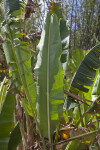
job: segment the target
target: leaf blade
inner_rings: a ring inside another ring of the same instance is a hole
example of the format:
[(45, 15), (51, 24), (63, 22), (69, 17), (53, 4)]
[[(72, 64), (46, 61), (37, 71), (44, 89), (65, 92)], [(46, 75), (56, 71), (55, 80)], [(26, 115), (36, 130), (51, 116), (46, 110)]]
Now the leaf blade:
[[(61, 105), (59, 106), (63, 105), (63, 101), (64, 96), (63, 91), (63, 70), (59, 59), (61, 54), (61, 41), (59, 31), (58, 21), (56, 16), (54, 15), (50, 15), (49, 12), (46, 19), (46, 23), (45, 25), (42, 33), (40, 42), (38, 48), (39, 46), (40, 51), (39, 53), (37, 62), (36, 67), (38, 74), (38, 87), (37, 85), (38, 91), (38, 99), (37, 103), (38, 109), (37, 108), (38, 114), (39, 122), (43, 136), (45, 137), (49, 137), (50, 140), (50, 133), (53, 132), (53, 131), (55, 127), (55, 123), (58, 119), (58, 115), (57, 111), (58, 111), (58, 106)], [(60, 93), (62, 100), (60, 100), (57, 98), (57, 94)], [(56, 112), (57, 113), (55, 116), (57, 117), (50, 117), (53, 116), (54, 112)], [(58, 89), (58, 93), (56, 92)], [(54, 102), (55, 100), (55, 104)], [(54, 108), (53, 106), (54, 104)]]

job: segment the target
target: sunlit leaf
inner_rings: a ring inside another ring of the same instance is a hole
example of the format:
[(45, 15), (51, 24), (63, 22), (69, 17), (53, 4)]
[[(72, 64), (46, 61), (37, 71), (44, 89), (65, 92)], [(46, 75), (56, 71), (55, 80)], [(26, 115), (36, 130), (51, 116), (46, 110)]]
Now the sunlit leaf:
[(100, 68), (98, 74), (98, 75), (94, 84), (92, 91), (92, 97), (96, 96), (95, 97), (95, 100), (100, 94)]
[(59, 114), (63, 113), (62, 112), (63, 104), (64, 100), (63, 81), (63, 70), (59, 59), (61, 55), (62, 51), (59, 27), (58, 22), (56, 15), (52, 15), (48, 13), (47, 15), (46, 22), (46, 23), (42, 32), (41, 39), (38, 47), (39, 47), (40, 52), (39, 53), (37, 62), (36, 67), (38, 74), (37, 94), (37, 108), (39, 124), (43, 135), (45, 137), (49, 137), (49, 140), (51, 134), (54, 130), (55, 129), (57, 124), (59, 121)]

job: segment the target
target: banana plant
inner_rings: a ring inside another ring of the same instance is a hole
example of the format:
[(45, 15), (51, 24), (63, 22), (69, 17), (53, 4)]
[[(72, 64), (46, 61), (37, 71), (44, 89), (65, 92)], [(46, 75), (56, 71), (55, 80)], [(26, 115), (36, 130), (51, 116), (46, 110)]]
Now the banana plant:
[[(22, 19), (18, 19), (18, 12), (15, 10), (19, 10), (19, 0), (14, 0), (12, 4), (10, 0), (5, 0), (4, 3), (6, 15), (1, 27), (1, 34), (3, 41), (3, 47), (9, 69), (9, 77), (15, 88), (17, 93), (22, 94), (20, 93), (24, 92), (24, 98), (21, 98), (22, 104), (24, 106), (25, 112), (32, 116), (38, 128), (43, 143), (45, 138), (48, 138), (51, 144), (51, 137), (53, 133), (60, 121), (60, 117), (63, 111), (64, 96), (63, 85), (63, 69), (61, 63), (65, 62), (64, 55), (62, 55), (62, 47), (65, 53), (67, 48), (64, 42), (65, 35), (62, 35), (59, 29), (59, 23), (56, 14), (47, 14), (45, 22), (40, 41), (38, 46), (39, 52), (35, 69), (37, 78), (37, 83), (34, 82), (31, 67), (31, 52), (29, 48), (29, 40), (23, 38), (25, 33), (22, 32), (24, 28), (24, 23)], [(89, 90), (88, 86), (90, 86), (93, 84), (96, 73), (96, 71), (99, 67), (100, 63), (100, 45), (95, 46), (86, 56), (80, 65), (75, 74), (71, 83), (69, 90), (73, 93), (78, 94), (79, 91), (88, 92)], [(73, 108), (79, 104), (68, 96), (66, 98), (67, 106), (65, 102), (65, 109)], [(60, 25), (65, 24), (66, 23), (62, 21)], [(72, 106), (71, 108), (68, 103), (68, 101)], [(17, 8), (14, 7), (17, 2)], [(45, 144), (44, 142), (44, 149), (46, 149)]]
[[(31, 111), (35, 121), (37, 123), (36, 115), (35, 111), (35, 107), (36, 93), (34, 86), (34, 82), (31, 67), (31, 52), (29, 48), (29, 42), (26, 42), (22, 40), (23, 36), (23, 34), (21, 34), (21, 30), (25, 29), (24, 28), (24, 21), (16, 18), (20, 15), (17, 10), (19, 10), (19, 5), (19, 1), (14, 0), (12, 4), (11, 1), (7, 0), (9, 1), (4, 1), (4, 8), (6, 8), (4, 12), (5, 20), (3, 20), (1, 27), (1, 36), (3, 40), (3, 48), (6, 58), (7, 63), (9, 67), (9, 78), (11, 78), (11, 81), (16, 90), (17, 91), (15, 92), (20, 94), (21, 89), (25, 89), (24, 90), (26, 97), (26, 99), (28, 103), (30, 106)], [(15, 4), (18, 3), (17, 5)], [(18, 6), (18, 7), (14, 7), (17, 6)], [(6, 11), (7, 9), (7, 13)], [(39, 127), (38, 128), (39, 130)], [(42, 139), (42, 136), (41, 137)]]
[[(2, 38), (4, 42), (3, 43), (3, 47), (7, 62), (7, 63), (9, 67), (9, 74), (10, 78), (12, 77), (14, 84), (19, 92), (21, 89), (21, 87), (23, 87), (25, 92), (26, 98), (28, 102), (30, 105), (31, 110), (35, 117), (35, 113), (32, 107), (33, 105), (35, 109), (35, 107), (34, 103), (35, 103), (36, 96), (36, 92), (35, 91), (33, 77), (31, 69), (31, 52), (29, 49), (29, 43), (21, 40), (19, 39), (22, 38), (20, 32), (24, 27), (24, 22), (19, 19), (20, 20), (16, 20), (17, 14), (14, 18), (14, 16), (11, 16), (11, 13), (7, 13), (8, 17), (4, 19), (6, 20), (5, 21), (3, 25), (2, 23), (1, 34)], [(7, 3), (7, 5), (11, 10), (12, 12), (13, 3)], [(15, 2), (16, 4), (16, 1)], [(19, 10), (19, 7), (18, 8)]]
[[(2, 25), (1, 30), (1, 34), (3, 41), (3, 47), (9, 69), (9, 76), (13, 82), (13, 84), (16, 88), (16, 92), (21, 93), (22, 88), (24, 92), (26, 97), (24, 99), (20, 99), (23, 101), (26, 100), (26, 103), (24, 103), (27, 113), (27, 106), (29, 106), (30, 111), (32, 116), (33, 116), (39, 131), (41, 138), (42, 136), (48, 138), (51, 142), (51, 135), (59, 122), (60, 118), (60, 115), (62, 115), (62, 110), (64, 101), (63, 80), (63, 69), (60, 60), (61, 55), (62, 51), (62, 47), (61, 43), (59, 25), (56, 15), (52, 15), (48, 13), (44, 27), (39, 45), (40, 50), (36, 66), (37, 72), (37, 102), (36, 99), (36, 86), (33, 79), (33, 76), (31, 68), (31, 52), (29, 48), (29, 44), (28, 41), (25, 41), (21, 38), (23, 38), (23, 33), (21, 36), (21, 31), (23, 30), (24, 26), (23, 20), (15, 18), (17, 17), (17, 13), (15, 12), (14, 14), (14, 9), (10, 9), (12, 8), (14, 3), (8, 3), (5, 7), (9, 6), (10, 7), (6, 10), (10, 10), (6, 14), (5, 20)], [(36, 110), (37, 112), (37, 117), (36, 114)], [(13, 11), (13, 16), (12, 14)], [(36, 102), (36, 107), (35, 105)]]

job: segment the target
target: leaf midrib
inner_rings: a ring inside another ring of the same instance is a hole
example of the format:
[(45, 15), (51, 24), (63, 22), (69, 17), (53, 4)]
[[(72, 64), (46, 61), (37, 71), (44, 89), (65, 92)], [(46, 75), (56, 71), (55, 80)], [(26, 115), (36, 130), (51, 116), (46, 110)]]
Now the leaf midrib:
[(47, 112), (48, 126), (48, 137), (51, 144), (50, 131), (50, 114), (49, 101), (49, 74), (50, 72), (49, 73), (50, 69), (49, 71), (50, 67), (49, 69), (50, 65), (49, 67), (50, 63), (49, 65), (50, 59), (49, 55), (50, 57), (50, 34), (51, 20), (51, 16), (50, 18), (49, 30), (49, 34), (48, 45), (48, 51), (47, 64)]

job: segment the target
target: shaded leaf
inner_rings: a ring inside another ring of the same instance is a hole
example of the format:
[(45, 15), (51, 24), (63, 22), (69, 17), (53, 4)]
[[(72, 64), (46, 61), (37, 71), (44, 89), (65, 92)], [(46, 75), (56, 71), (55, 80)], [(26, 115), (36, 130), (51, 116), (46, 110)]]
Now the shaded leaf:
[(77, 106), (78, 105), (77, 102), (73, 101), (73, 99), (71, 97), (67, 96), (66, 96), (63, 108), (63, 110), (69, 110)]
[(19, 5), (19, 0), (3, 0), (4, 4), (4, 8), (6, 13), (8, 13), (10, 10), (11, 12), (19, 9), (20, 8)]
[(12, 131), (10, 135), (10, 137), (8, 145), (8, 150), (16, 150), (17, 147), (21, 140), (22, 139), (20, 130), (19, 125), (19, 123), (17, 123)]
[(3, 104), (2, 110), (0, 114), (0, 149), (2, 150), (7, 149), (9, 140), (9, 137), (13, 121), (14, 117), (13, 118), (14, 108), (14, 104), (15, 96), (8, 93), (7, 92), (4, 103)]
[(100, 112), (100, 103), (97, 103), (95, 100), (89, 107), (86, 112), (87, 113), (94, 114)]

